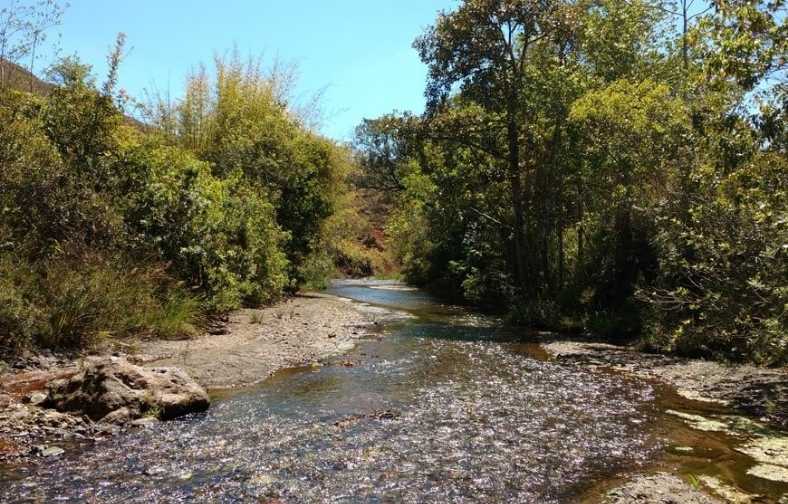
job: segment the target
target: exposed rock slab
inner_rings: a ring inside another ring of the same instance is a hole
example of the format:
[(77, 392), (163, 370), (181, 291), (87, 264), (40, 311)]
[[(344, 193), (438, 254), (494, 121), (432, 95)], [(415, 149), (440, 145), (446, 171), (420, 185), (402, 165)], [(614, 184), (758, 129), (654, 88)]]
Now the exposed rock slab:
[(608, 492), (603, 503), (608, 504), (719, 504), (723, 502), (708, 495), (676, 476), (664, 473), (649, 475), (637, 475), (622, 485)]
[(749, 415), (762, 419), (771, 425), (788, 431), (788, 368), (761, 368), (750, 365), (727, 365), (723, 363), (689, 359), (672, 356), (642, 353), (631, 347), (584, 341), (553, 341), (543, 343), (542, 348), (559, 361), (574, 362), (585, 366), (610, 368), (640, 377), (660, 380), (674, 387), (679, 394), (689, 399), (727, 404)]

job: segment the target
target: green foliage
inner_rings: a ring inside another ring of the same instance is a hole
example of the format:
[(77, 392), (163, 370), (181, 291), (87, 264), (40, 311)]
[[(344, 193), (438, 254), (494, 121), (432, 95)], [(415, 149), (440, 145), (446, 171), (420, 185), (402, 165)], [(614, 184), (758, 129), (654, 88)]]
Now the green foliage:
[(732, 80), (747, 89), (753, 89), (764, 77), (785, 77), (784, 73), (788, 67), (786, 56), (788, 49), (788, 26), (785, 14), (785, 6), (782, 0), (765, 2), (760, 0), (735, 0), (719, 3), (714, 15), (704, 19), (703, 28), (707, 29), (713, 42), (709, 49), (706, 78)]
[(4, 301), (0, 316), (3, 346), (12, 348), (32, 343), (47, 347), (66, 348), (91, 346), (108, 337), (120, 337), (146, 333), (169, 338), (193, 334), (200, 310), (198, 302), (174, 285), (164, 286), (170, 283), (163, 271), (155, 269), (143, 270), (96, 256), (53, 259), (36, 265), (34, 269), (9, 255), (3, 255), (0, 265), (4, 286), (3, 293)]
[(145, 170), (145, 185), (133, 194), (127, 216), (130, 225), (140, 233), (139, 241), (155, 247), (158, 257), (171, 263), (171, 271), (207, 293), (210, 307), (220, 311), (236, 308), (244, 304), (261, 304), (277, 298), (288, 281), (285, 271), (287, 262), (279, 246), (285, 236), (276, 225), (273, 207), (259, 194), (249, 189), (242, 178), (238, 176), (221, 179), (213, 176), (207, 163), (196, 160), (193, 156), (179, 148), (142, 144), (126, 154), (127, 165)]
[(428, 68), (428, 109), (422, 118), (389, 115), (364, 122), (357, 133), (365, 180), (388, 182), (396, 204), (386, 227), (407, 280), (436, 287), (470, 302), (507, 311), (511, 323), (558, 329), (579, 329), (615, 341), (641, 337), (652, 349), (773, 365), (786, 362), (786, 278), (786, 195), (784, 17), (778, 15), (783, 3), (735, 2), (690, 15), (687, 26), (672, 26), (671, 10), (660, 3), (613, 0), (591, 3), (464, 0), (452, 12), (443, 12), (414, 44)]
[(665, 208), (658, 217), (659, 229), (656, 239), (659, 251), (660, 275), (654, 287), (641, 289), (640, 296), (648, 302), (653, 312), (648, 341), (654, 346), (690, 355), (709, 355), (736, 360), (747, 359), (766, 364), (784, 364), (788, 359), (788, 249), (788, 164), (781, 154), (764, 152), (726, 176), (707, 167), (698, 169), (693, 175), (698, 183), (686, 221), (681, 221)]
[(12, 350), (17, 350), (30, 344), (41, 329), (42, 321), (42, 314), (30, 303), (25, 294), (31, 290), (35, 279), (34, 274), (23, 265), (14, 264), (9, 254), (1, 254), (0, 259), (0, 347)]
[(164, 132), (169, 132), (172, 141), (192, 150), (198, 158), (209, 163), (211, 173), (220, 178), (236, 178), (248, 187), (247, 193), (256, 193), (273, 204), (276, 222), (285, 233), (281, 245), (287, 257), (288, 288), (293, 291), (306, 281), (314, 283), (316, 274), (325, 278), (329, 269), (317, 267), (322, 258), (312, 256), (324, 254), (319, 245), (325, 221), (336, 212), (338, 201), (347, 189), (344, 182), (352, 169), (352, 162), (347, 151), (334, 143), (307, 130), (283, 102), (282, 94), (287, 92), (285, 76), (264, 74), (258, 61), (243, 63), (236, 53), (227, 58), (217, 58), (215, 76), (213, 81), (203, 69), (188, 80), (185, 99), (171, 108), (164, 103), (156, 104), (154, 120)]
[[(185, 100), (171, 110), (161, 105), (158, 127), (138, 128), (122, 115), (123, 98), (114, 94), (123, 40), (121, 36), (111, 58), (108, 80), (99, 88), (86, 66), (69, 57), (51, 69), (52, 90), (40, 97), (9, 90), (0, 91), (0, 216), (0, 302), (0, 347), (15, 350), (25, 346), (88, 347), (106, 338), (146, 335), (173, 338), (195, 334), (204, 314), (272, 302), (308, 283), (317, 286), (334, 273), (332, 249), (326, 246), (329, 231), (345, 228), (354, 211), (338, 212), (349, 191), (346, 180), (354, 166), (348, 151), (307, 130), (282, 102), (281, 89), (273, 77), (263, 76), (256, 67), (218, 60), (214, 94), (209, 93), (209, 80), (204, 72), (190, 80)], [(352, 235), (341, 235), (350, 244)]]

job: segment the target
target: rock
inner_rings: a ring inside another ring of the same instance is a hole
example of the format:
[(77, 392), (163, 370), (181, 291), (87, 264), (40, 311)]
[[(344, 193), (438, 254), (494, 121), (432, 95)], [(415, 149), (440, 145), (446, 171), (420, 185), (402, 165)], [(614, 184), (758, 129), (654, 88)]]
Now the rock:
[(192, 479), (193, 475), (193, 473), (187, 470), (185, 470), (178, 473), (177, 476), (178, 479), (185, 481)]
[(208, 334), (213, 335), (223, 335), (228, 333), (229, 331), (224, 321), (217, 323), (215, 323), (209, 326), (207, 330)]
[(126, 407), (121, 407), (109, 413), (102, 418), (99, 422), (103, 424), (122, 425), (129, 422), (132, 418), (132, 412)]
[(275, 482), (276, 480), (272, 475), (264, 473), (259, 473), (254, 475), (249, 479), (249, 483), (259, 486), (268, 486)]
[(603, 500), (604, 504), (720, 504), (721, 501), (706, 494), (687, 482), (673, 475), (661, 473), (650, 475), (640, 474), (632, 477), (622, 485), (609, 491)]
[(29, 404), (34, 405), (39, 405), (44, 402), (47, 398), (47, 394), (40, 392), (35, 392), (31, 394), (28, 398)]
[(0, 409), (4, 409), (9, 407), (13, 401), (12, 397), (8, 395), (0, 393)]
[(759, 463), (783, 466), (784, 468), (788, 468), (788, 437), (759, 437), (749, 442), (747, 445), (736, 448), (736, 450), (751, 457)]
[(368, 417), (380, 420), (394, 420), (400, 416), (400, 412), (393, 410), (384, 410), (376, 411), (368, 415)]
[(112, 436), (116, 435), (121, 432), (120, 427), (110, 424), (103, 423), (96, 426), (96, 433), (101, 436)]
[(55, 457), (63, 454), (65, 451), (61, 448), (54, 446), (49, 446), (49, 447), (42, 445), (34, 446), (33, 451), (37, 454), (43, 457)]
[(163, 475), (167, 473), (166, 469), (160, 466), (154, 466), (147, 468), (143, 471), (145, 475), (150, 476), (159, 476)]
[(34, 370), (0, 376), (0, 388), (5, 393), (20, 399), (34, 392), (41, 391), (45, 391), (48, 383), (54, 380), (69, 378), (78, 371), (74, 368), (70, 368), (51, 371)]
[(139, 427), (146, 428), (154, 425), (159, 423), (159, 420), (151, 416), (147, 416), (131, 421), (130, 425), (134, 427)]
[(743, 492), (740, 490), (724, 483), (719, 479), (706, 475), (702, 475), (697, 479), (715, 494), (731, 504), (750, 504), (760, 501), (760, 496)]
[(11, 407), (12, 411), (8, 416), (9, 419), (20, 423), (29, 420), (34, 414), (30, 409), (24, 405), (17, 403)]
[(78, 419), (70, 415), (56, 411), (48, 411), (43, 415), (42, 422), (49, 426), (54, 427), (67, 427), (79, 423)]
[(729, 428), (728, 424), (720, 421), (706, 418), (702, 416), (671, 410), (666, 410), (666, 413), (680, 418), (692, 428), (698, 430), (712, 432), (728, 432)]
[(785, 483), (788, 483), (788, 468), (769, 464), (759, 464), (747, 470), (747, 474), (763, 479)]
[(739, 409), (751, 415), (765, 419), (770, 423), (784, 430), (788, 430), (788, 379), (769, 376), (753, 378), (753, 383), (748, 383), (731, 393), (731, 402)]
[(185, 414), (207, 410), (210, 401), (205, 390), (182, 371), (176, 368), (157, 368), (148, 370), (130, 363), (125, 358), (111, 357), (93, 357), (86, 360), (82, 371), (67, 379), (57, 380), (48, 384), (49, 394), (43, 405), (65, 412), (79, 412), (94, 420), (110, 420), (104, 423), (126, 422), (154, 412), (160, 419), (171, 419)]

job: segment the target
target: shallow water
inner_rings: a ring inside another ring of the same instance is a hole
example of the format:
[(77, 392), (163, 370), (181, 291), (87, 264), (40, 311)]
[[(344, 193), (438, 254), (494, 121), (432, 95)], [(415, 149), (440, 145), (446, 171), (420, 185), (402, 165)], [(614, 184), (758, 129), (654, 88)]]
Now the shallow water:
[(4, 501), (195, 502), (283, 501), (290, 502), (569, 502), (589, 496), (600, 483), (660, 459), (683, 469), (699, 455), (671, 457), (672, 436), (690, 429), (664, 415), (665, 393), (644, 382), (549, 362), (522, 342), (522, 333), (501, 330), (495, 320), (442, 304), (421, 291), (406, 290), (387, 282), (338, 282), (329, 292), (390, 310), (408, 313), (410, 317), (390, 316), (378, 309), (381, 330), (366, 337), (354, 351), (315, 367), (285, 371), (249, 390), (218, 396), (210, 412), (91, 445), (72, 447), (62, 458), (35, 466), (21, 466), (0, 474)]

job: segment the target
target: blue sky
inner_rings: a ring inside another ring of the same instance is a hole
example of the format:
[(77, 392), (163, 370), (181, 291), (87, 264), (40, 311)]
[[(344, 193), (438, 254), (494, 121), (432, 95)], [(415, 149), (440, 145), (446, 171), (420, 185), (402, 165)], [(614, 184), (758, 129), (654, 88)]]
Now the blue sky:
[(101, 76), (105, 69), (105, 58), (118, 32), (126, 33), (129, 53), (121, 69), (121, 86), (135, 97), (141, 97), (144, 89), (156, 88), (177, 95), (190, 68), (201, 62), (209, 63), (216, 51), (222, 52), (237, 46), (242, 54), (264, 55), (268, 60), (275, 58), (298, 65), (300, 72), (298, 94), (305, 98), (325, 87), (323, 134), (339, 140), (349, 139), (355, 126), (365, 117), (374, 117), (395, 109), (421, 111), (426, 70), (411, 46), (413, 39), (434, 21), (437, 11), (457, 5), (454, 0), (190, 0), (70, 0), (70, 7), (65, 13), (60, 44), (63, 54), (76, 53)]

